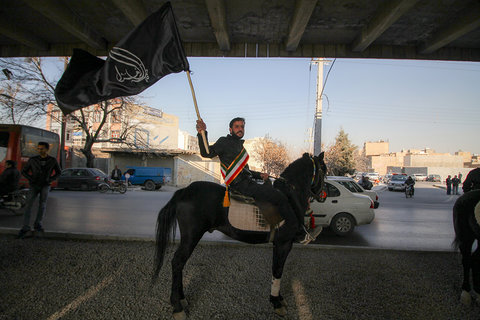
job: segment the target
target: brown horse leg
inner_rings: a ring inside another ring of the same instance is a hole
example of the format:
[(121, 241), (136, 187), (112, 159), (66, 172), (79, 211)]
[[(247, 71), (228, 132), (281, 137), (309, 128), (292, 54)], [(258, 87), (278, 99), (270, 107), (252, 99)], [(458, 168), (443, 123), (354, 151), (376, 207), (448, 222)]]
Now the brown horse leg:
[(278, 242), (278, 236), (275, 242), (274, 240), (273, 256), (272, 273), (273, 277), (270, 297), (270, 301), (274, 308), (274, 312), (280, 316), (284, 316), (287, 314), (286, 305), (280, 293), (280, 283), (285, 263), (293, 244), (293, 240), (285, 241), (281, 243)]

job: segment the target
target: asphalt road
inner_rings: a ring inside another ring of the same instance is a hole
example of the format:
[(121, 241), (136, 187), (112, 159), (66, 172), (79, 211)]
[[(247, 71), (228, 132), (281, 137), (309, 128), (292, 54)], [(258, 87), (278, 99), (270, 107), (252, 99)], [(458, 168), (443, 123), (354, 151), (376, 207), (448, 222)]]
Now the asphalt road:
[[(402, 192), (390, 192), (383, 186), (378, 187), (380, 207), (375, 210), (376, 216), (373, 222), (369, 225), (358, 226), (352, 235), (342, 239), (326, 229), (318, 238), (316, 243), (326, 245), (360, 246), (378, 248), (425, 250), (451, 250), (450, 246), (454, 236), (452, 223), (451, 212), (456, 196), (447, 196), (444, 190), (435, 187), (430, 183), (417, 183), (415, 197), (407, 200)], [(166, 188), (158, 192), (136, 191), (124, 194), (55, 190), (50, 193), (44, 224), (46, 231), (127, 237), (153, 238), (158, 211), (169, 200), (174, 190)], [(0, 211), (0, 227), (19, 229), (22, 224), (22, 217), (13, 215), (4, 211)], [(229, 238), (218, 232), (204, 235), (204, 240), (229, 241)]]

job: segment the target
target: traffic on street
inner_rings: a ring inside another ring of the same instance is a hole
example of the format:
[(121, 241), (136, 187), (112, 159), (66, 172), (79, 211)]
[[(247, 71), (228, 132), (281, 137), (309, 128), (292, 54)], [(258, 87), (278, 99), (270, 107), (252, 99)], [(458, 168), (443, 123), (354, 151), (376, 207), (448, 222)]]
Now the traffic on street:
[[(355, 231), (342, 238), (326, 227), (314, 243), (318, 245), (346, 246), (415, 250), (442, 250), (450, 251), (454, 233), (452, 222), (452, 207), (458, 195), (446, 195), (445, 190), (437, 187), (431, 182), (417, 182), (414, 198), (406, 198), (403, 192), (388, 191), (387, 186), (382, 184), (374, 188), (379, 197), (379, 208), (374, 210), (375, 216), (370, 224), (356, 226)], [(125, 194), (115, 193), (102, 193), (91, 191), (76, 191), (54, 190), (50, 193), (44, 224), (46, 232), (66, 233), (151, 239), (154, 237), (157, 214), (172, 196), (176, 188), (166, 186), (160, 190), (154, 192), (144, 191), (138, 188)], [(13, 215), (10, 211), (0, 210), (0, 228), (20, 229), (22, 222), (22, 215)], [(218, 232), (204, 234), (203, 241), (234, 241)]]

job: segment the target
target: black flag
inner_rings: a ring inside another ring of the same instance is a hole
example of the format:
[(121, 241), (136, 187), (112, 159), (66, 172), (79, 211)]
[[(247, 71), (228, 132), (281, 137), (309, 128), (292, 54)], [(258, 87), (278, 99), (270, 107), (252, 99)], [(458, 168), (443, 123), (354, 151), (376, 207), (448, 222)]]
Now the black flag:
[(156, 12), (151, 15), (112, 48), (106, 60), (101, 59), (81, 49), (74, 49), (70, 62), (55, 89), (55, 96), (61, 110), (66, 114), (90, 105), (113, 98), (138, 94), (166, 75), (189, 70), (189, 66), (178, 31), (170, 2), (167, 2)]

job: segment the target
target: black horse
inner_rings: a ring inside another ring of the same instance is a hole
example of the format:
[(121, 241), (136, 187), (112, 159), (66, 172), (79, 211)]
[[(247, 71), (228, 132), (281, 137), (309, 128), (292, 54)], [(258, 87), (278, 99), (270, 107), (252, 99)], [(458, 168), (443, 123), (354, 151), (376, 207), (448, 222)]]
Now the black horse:
[[(231, 226), (227, 216), (228, 210), (222, 206), (226, 188), (216, 183), (206, 182), (194, 182), (184, 189), (178, 190), (167, 204), (160, 210), (157, 221), (155, 267), (153, 279), (157, 278), (163, 263), (167, 245), (175, 234), (177, 220), (181, 236), (180, 243), (174, 255), (172, 262), (172, 287), (170, 299), (173, 309), (174, 319), (186, 319), (183, 305), (186, 303), (183, 288), (183, 268), (202, 236), (208, 231), (218, 230), (234, 239), (249, 243), (266, 243), (269, 239), (269, 232), (243, 232)], [(326, 170), (322, 152), (319, 156), (312, 156), (306, 153), (300, 158), (291, 163), (274, 183), (274, 187), (286, 194), (290, 202), (295, 204), (305, 212), (312, 197), (318, 199), (324, 188), (324, 178)], [(294, 239), (281, 239), (276, 231), (273, 241), (273, 263), (272, 268), (273, 278), (270, 299), (276, 313), (282, 315), (286, 314), (285, 304), (279, 292), (280, 288), (280, 281), (285, 263), (292, 246)], [(260, 203), (255, 204), (262, 210), (271, 210), (272, 206), (267, 203)]]
[[(462, 262), (464, 275), (463, 280), (461, 298), (462, 304), (471, 305), (471, 298), (470, 269), (472, 270), (473, 286), (478, 305), (480, 305), (480, 221), (480, 190), (473, 190), (464, 194), (457, 199), (453, 208), (453, 218), (455, 233), (455, 239), (453, 243), (454, 248), (459, 249), (462, 255)], [(472, 245), (477, 240), (477, 249), (472, 253)]]

